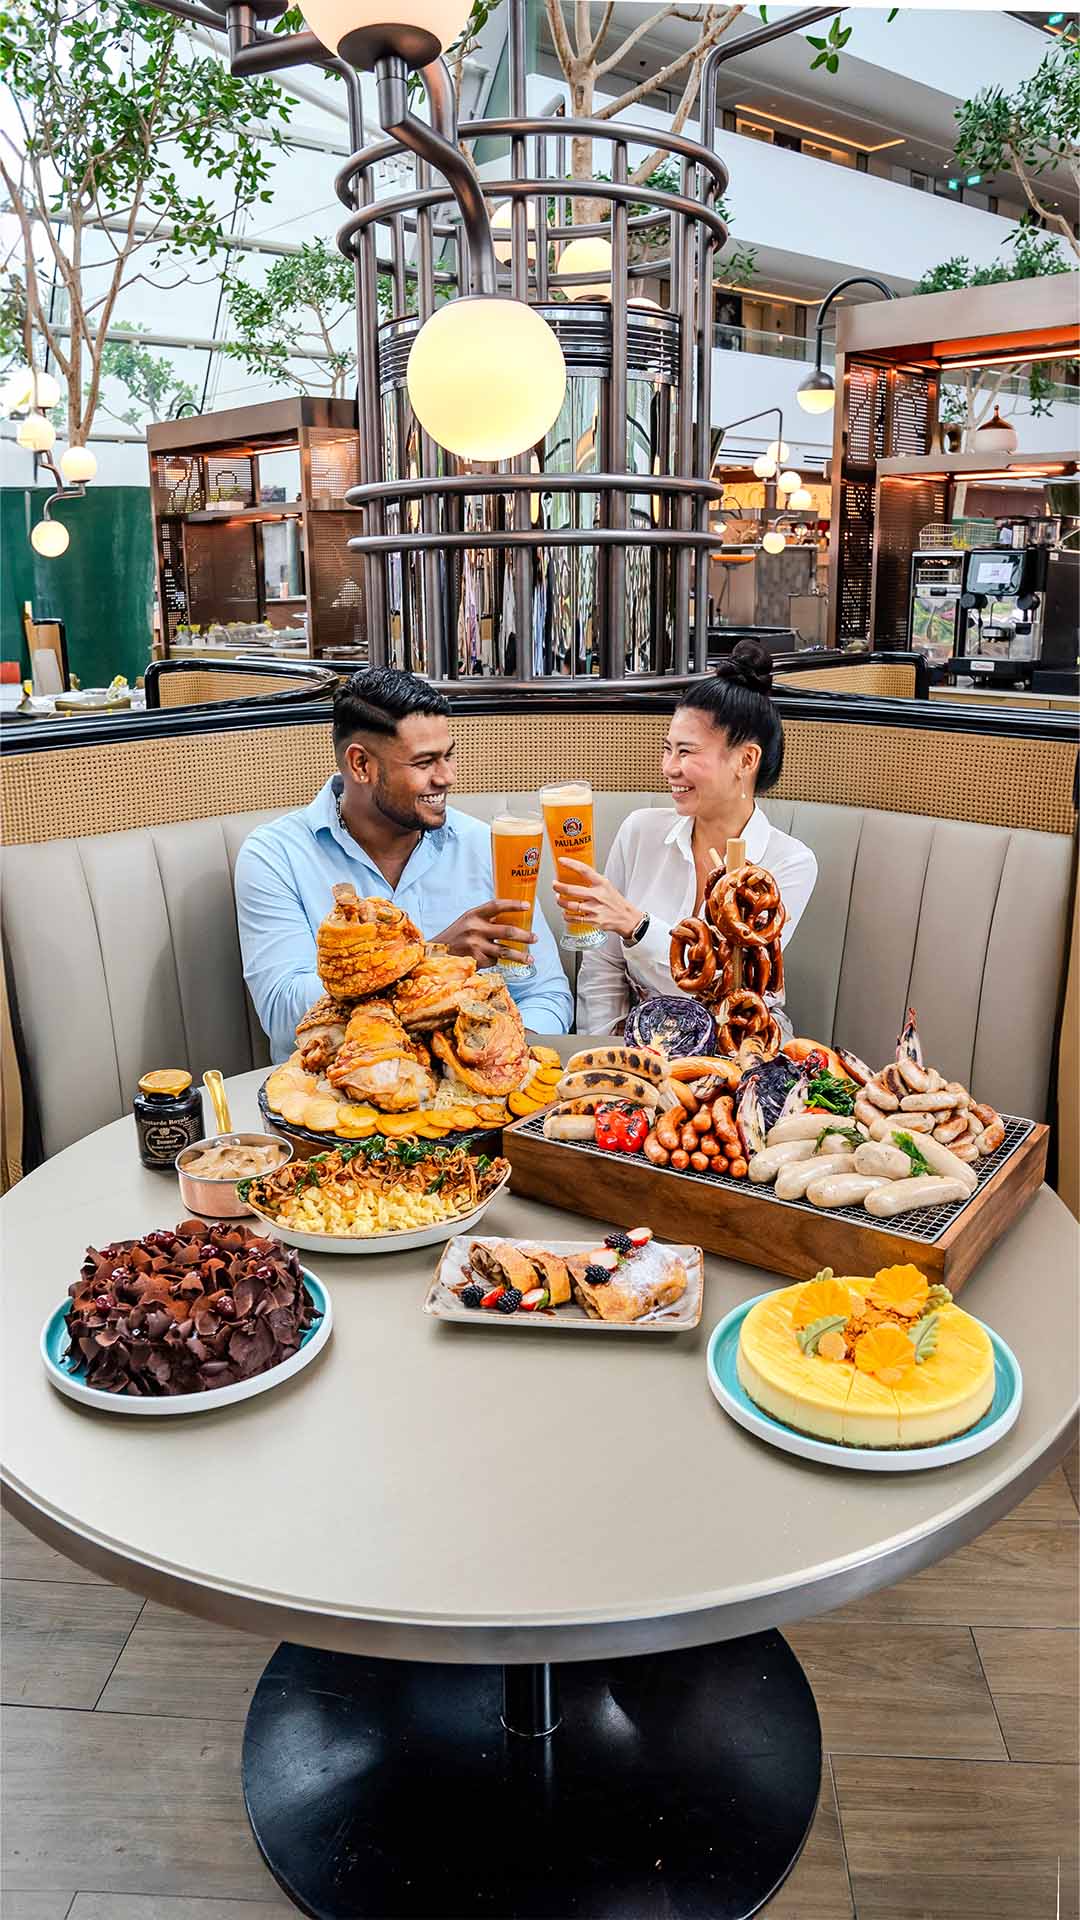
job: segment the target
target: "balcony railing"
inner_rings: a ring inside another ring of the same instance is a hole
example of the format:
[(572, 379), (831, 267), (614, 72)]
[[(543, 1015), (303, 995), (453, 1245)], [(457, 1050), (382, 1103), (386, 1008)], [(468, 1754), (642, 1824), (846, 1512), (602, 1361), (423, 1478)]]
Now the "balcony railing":
[[(753, 329), (742, 326), (715, 324), (713, 332), (713, 344), (716, 349), (755, 354), (790, 361), (811, 363), (813, 359), (813, 344), (805, 338), (794, 334)], [(826, 364), (833, 364), (834, 354), (831, 343), (826, 343), (823, 358)]]

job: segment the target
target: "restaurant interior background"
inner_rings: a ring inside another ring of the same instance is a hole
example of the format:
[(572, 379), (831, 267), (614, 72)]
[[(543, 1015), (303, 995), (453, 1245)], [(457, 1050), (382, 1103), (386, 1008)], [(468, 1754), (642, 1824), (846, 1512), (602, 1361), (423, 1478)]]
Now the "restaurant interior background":
[[(721, 225), (695, 236), (710, 283), (689, 312), (677, 254), (694, 223), (629, 202), (625, 240), (631, 332), (627, 446), (613, 447), (601, 400), (613, 366), (596, 326), (611, 295), (612, 200), (543, 196), (554, 241), (538, 270), (530, 241), (526, 285), (553, 305), (577, 309), (578, 355), (560, 416), (530, 459), (532, 468), (577, 475), (578, 495), (463, 496), (464, 525), (605, 526), (617, 497), (583, 489), (600, 464), (662, 476), (708, 465), (713, 491), (686, 500), (642, 489), (616, 507), (630, 526), (707, 530), (684, 577), (668, 547), (533, 549), (512, 569), (503, 549), (467, 548), (435, 587), (430, 557), (412, 605), (393, 557), (349, 555), (344, 542), (359, 530), (393, 532), (416, 505), (348, 502), (348, 487), (417, 470), (425, 448), (410, 435), (398, 314), (415, 308), (419, 245), (430, 249), (428, 300), (444, 300), (457, 257), (456, 213), (412, 215), (413, 156), (399, 144), (364, 175), (364, 200), (392, 197), (400, 211), (373, 227), (366, 354), (381, 322), (379, 355), (358, 367), (353, 268), (334, 243), (342, 212), (332, 181), (351, 145), (342, 78), (313, 66), (258, 79), (239, 129), (216, 132), (221, 178), (166, 138), (149, 165), (126, 264), (118, 265), (118, 216), (54, 206), (53, 246), (36, 227), (32, 335), (26, 336), (27, 270), (15, 213), (6, 213), (2, 349), (9, 377), (33, 354), (44, 383), (39, 403), (7, 381), (0, 500), (0, 648), (8, 709), (18, 704), (41, 622), (62, 622), (67, 671), (82, 690), (141, 680), (147, 661), (167, 655), (369, 658), (372, 612), (384, 607), (388, 658), (437, 675), (623, 676), (676, 670), (754, 627), (780, 649), (917, 644), (981, 659), (977, 675), (1027, 687), (1049, 614), (1016, 646), (954, 627), (966, 562), (939, 550), (1021, 540), (1066, 541), (1065, 607), (1075, 598), (1078, 366), (1070, 339), (1076, 254), (1068, 242), (1069, 137), (1052, 131), (1022, 179), (992, 144), (985, 102), (995, 88), (1022, 99), (1050, 73), (1051, 110), (1068, 120), (1069, 50), (1062, 23), (1048, 15), (852, 9), (788, 33), (790, 7), (768, 16), (785, 31), (739, 52), (745, 21), (722, 35), (707, 83), (707, 143), (726, 173)], [(648, 186), (677, 191), (682, 163), (664, 130), (698, 134), (701, 24), (629, 7), (575, 80), (543, 4), (522, 6), (517, 49), (507, 3), (479, 8), (455, 74), (461, 121), (551, 115), (542, 168), (554, 185), (585, 162), (558, 122), (589, 88), (593, 110), (656, 136)], [(1023, 308), (1030, 325), (1065, 269), (1055, 302), (1063, 324), (1034, 343), (1006, 333), (993, 305), (953, 307), (930, 330), (979, 335), (974, 365), (953, 347), (918, 430), (867, 450), (856, 508), (838, 480), (853, 429), (844, 409), (811, 411), (800, 386), (834, 366), (838, 331), (857, 307), (922, 291), (1040, 282)], [(876, 456), (994, 450), (934, 503), (929, 493), (884, 564), (902, 573), (886, 613), (869, 599)], [(84, 497), (56, 500), (50, 467), (72, 434), (96, 467)], [(855, 605), (831, 563), (854, 516), (867, 553)], [(505, 134), (470, 140), (480, 178), (522, 177)], [(557, 263), (587, 213), (598, 223), (599, 279)], [(641, 176), (645, 146), (597, 141), (587, 159), (604, 188), (616, 165)], [(383, 447), (355, 441), (356, 385), (381, 392)], [(512, 201), (491, 196), (500, 275), (512, 283)], [(212, 15), (183, 24), (191, 58), (223, 58)], [(698, 369), (691, 464), (678, 424), (692, 341)], [(375, 79), (363, 72), (354, 109), (369, 130), (379, 124)], [(694, 645), (684, 648), (672, 602), (693, 598)], [(68, 533), (35, 548), (28, 537), (44, 512)], [(79, 388), (71, 421), (66, 366), (79, 333)], [(631, 608), (619, 658), (606, 636)], [(1054, 664), (1075, 666), (1075, 648), (1055, 639)], [(175, 218), (153, 210), (163, 174)], [(1020, 672), (987, 661), (1009, 651), (1026, 659)], [(199, 199), (189, 245), (174, 237)], [(1034, 553), (1024, 565), (1041, 584), (1046, 561)], [(374, 574), (385, 581), (378, 603), (366, 600)], [(1039, 471), (1017, 474), (1017, 447)], [(530, 234), (542, 196), (526, 200)]]

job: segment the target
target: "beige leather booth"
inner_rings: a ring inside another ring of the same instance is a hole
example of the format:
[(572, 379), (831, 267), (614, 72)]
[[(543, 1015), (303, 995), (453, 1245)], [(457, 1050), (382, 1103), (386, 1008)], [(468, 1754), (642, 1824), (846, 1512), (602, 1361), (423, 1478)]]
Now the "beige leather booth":
[[(767, 806), (775, 823), (812, 846), (820, 863), (817, 889), (788, 953), (788, 1004), (796, 1031), (845, 1044), (876, 1065), (889, 1056), (907, 1003), (917, 1006), (929, 1059), (1006, 1111), (1047, 1118), (1068, 945), (1073, 852), (1072, 834), (781, 799)], [(48, 1156), (129, 1109), (139, 1075), (152, 1067), (186, 1065), (197, 1075), (213, 1064), (232, 1074), (267, 1061), (267, 1049), (243, 985), (231, 879), (237, 853), (247, 833), (273, 811), (215, 817), (8, 848), (4, 859), (3, 934), (22, 1048)], [(624, 791), (597, 795), (599, 851), (605, 856), (620, 820), (635, 807), (665, 804), (656, 792)], [(456, 804), (485, 819), (502, 806), (504, 795), (463, 794)], [(547, 884), (541, 897), (550, 922), (559, 924)]]

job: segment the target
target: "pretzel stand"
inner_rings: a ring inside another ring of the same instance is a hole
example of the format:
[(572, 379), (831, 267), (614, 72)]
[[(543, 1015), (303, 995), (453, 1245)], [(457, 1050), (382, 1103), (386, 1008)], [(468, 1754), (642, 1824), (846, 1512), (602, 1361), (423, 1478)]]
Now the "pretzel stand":
[(714, 864), (705, 885), (701, 916), (684, 919), (672, 929), (671, 970), (676, 985), (710, 1007), (716, 1021), (719, 1052), (747, 1060), (772, 1058), (780, 1049), (783, 1035), (764, 998), (766, 991), (783, 991), (782, 932), (786, 916), (775, 880), (765, 869), (746, 862), (743, 839), (728, 840), (723, 861), (713, 847), (708, 850)]

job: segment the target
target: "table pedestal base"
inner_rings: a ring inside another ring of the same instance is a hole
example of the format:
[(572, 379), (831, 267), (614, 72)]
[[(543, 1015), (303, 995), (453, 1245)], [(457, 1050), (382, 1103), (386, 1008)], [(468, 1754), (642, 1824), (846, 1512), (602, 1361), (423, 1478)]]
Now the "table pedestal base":
[(259, 1847), (275, 1877), (301, 1911), (317, 1920), (457, 1920), (483, 1915), (493, 1920), (741, 1920), (758, 1911), (785, 1878), (801, 1851), (815, 1811), (821, 1768), (820, 1728), (812, 1693), (800, 1665), (777, 1631), (674, 1653), (528, 1669), (504, 1669), (365, 1659), (282, 1644), (256, 1688), (245, 1730), (243, 1777), (247, 1809)]

